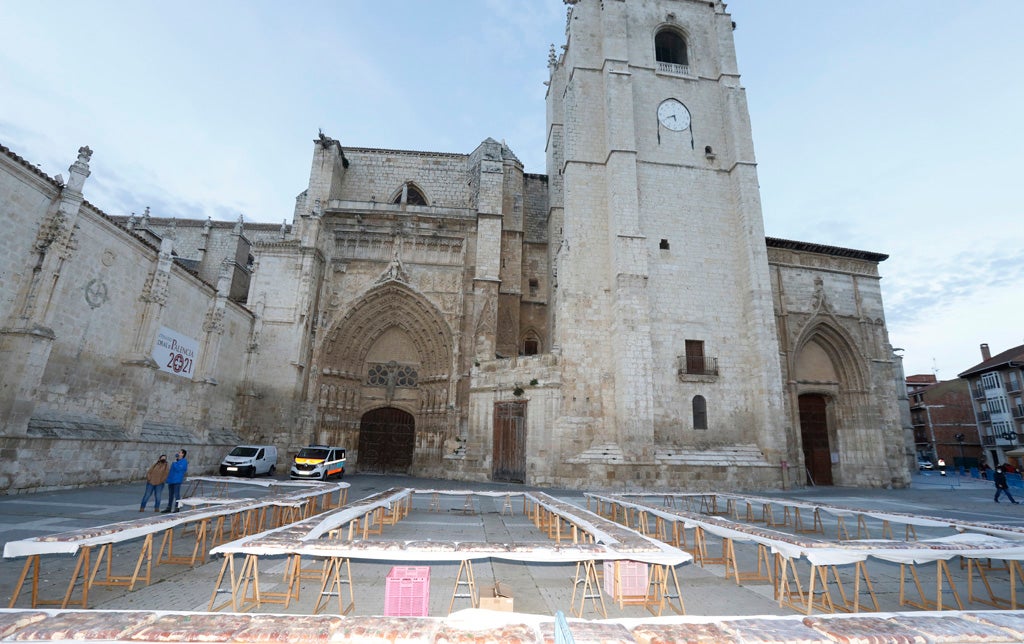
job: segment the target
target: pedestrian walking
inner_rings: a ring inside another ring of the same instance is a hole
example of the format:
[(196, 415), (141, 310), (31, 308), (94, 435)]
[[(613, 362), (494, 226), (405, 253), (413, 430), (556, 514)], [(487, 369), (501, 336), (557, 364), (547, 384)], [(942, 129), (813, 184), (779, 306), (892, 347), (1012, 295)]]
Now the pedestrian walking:
[(994, 479), (996, 490), (994, 499), (997, 504), (1001, 494), (1005, 494), (1013, 504), (1018, 504), (1018, 503), (1009, 492), (1006, 474), (1002, 465), (998, 465), (995, 470)]
[(186, 475), (188, 466), (187, 455), (187, 451), (183, 448), (177, 453), (175, 462), (171, 464), (167, 480), (169, 498), (167, 507), (162, 511), (165, 513), (172, 512), (178, 512), (177, 502), (180, 498), (180, 489)]
[(144, 511), (150, 497), (154, 496), (154, 511), (158, 511), (161, 501), (161, 496), (164, 485), (168, 477), (170, 467), (167, 461), (166, 455), (160, 455), (156, 462), (151, 466), (147, 472), (146, 479), (146, 489), (140, 505), (140, 512)]

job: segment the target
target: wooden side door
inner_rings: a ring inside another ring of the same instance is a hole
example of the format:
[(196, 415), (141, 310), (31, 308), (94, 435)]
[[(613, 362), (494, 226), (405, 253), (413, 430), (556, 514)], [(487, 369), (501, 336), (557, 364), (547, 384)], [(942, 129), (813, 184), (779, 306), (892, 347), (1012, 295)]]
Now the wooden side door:
[(526, 401), (507, 401), (495, 403), (494, 410), (493, 443), (493, 457), (492, 480), (521, 483), (525, 483), (526, 461)]
[(799, 396), (799, 411), (803, 453), (808, 476), (814, 485), (833, 485), (831, 454), (827, 418), (827, 400), (824, 395), (816, 394), (807, 394)]

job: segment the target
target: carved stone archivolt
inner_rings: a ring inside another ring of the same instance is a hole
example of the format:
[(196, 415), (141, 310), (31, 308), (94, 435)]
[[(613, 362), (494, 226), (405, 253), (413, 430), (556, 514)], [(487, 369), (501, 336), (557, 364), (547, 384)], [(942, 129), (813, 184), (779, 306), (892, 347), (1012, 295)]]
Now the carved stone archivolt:
[(441, 313), (425, 298), (401, 282), (389, 281), (369, 292), (352, 306), (343, 318), (327, 332), (321, 363), (324, 369), (347, 374), (360, 374), (368, 353), (378, 339), (391, 328), (401, 329), (415, 345), (419, 353), (421, 381), (449, 377), (452, 363), (452, 334)]
[[(453, 335), (441, 312), (422, 295), (400, 281), (390, 280), (372, 289), (350, 307), (344, 317), (329, 329), (320, 353), (320, 380), (317, 393), (321, 429), (347, 427), (346, 440), (356, 441), (360, 418), (368, 409), (382, 405), (400, 408), (416, 416), (417, 435), (430, 426), (446, 427), (446, 410), (453, 357)], [(411, 355), (384, 363), (376, 363), (369, 355), (378, 341), (397, 330), (408, 339)]]
[(802, 350), (811, 342), (816, 343), (828, 356), (839, 378), (843, 389), (859, 391), (866, 389), (869, 379), (857, 343), (844, 329), (834, 324), (831, 320), (820, 315), (810, 319), (799, 334), (789, 367), (791, 375), (795, 372), (796, 364)]

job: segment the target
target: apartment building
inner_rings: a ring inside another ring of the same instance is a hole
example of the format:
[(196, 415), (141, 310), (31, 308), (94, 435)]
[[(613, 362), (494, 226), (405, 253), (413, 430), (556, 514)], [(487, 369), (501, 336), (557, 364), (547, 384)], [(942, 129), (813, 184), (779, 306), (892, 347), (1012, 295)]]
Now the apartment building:
[(1019, 467), (1024, 463), (1024, 387), (1024, 344), (992, 356), (988, 344), (980, 344), (983, 361), (958, 375), (969, 383), (978, 434), (989, 465), (1011, 461)]
[(976, 426), (974, 412), (968, 382), (962, 379), (939, 381), (934, 374), (909, 375), (906, 379), (914, 436), (915, 452), (919, 461), (930, 461), (934, 466), (942, 462), (949, 466), (977, 467), (985, 456)]

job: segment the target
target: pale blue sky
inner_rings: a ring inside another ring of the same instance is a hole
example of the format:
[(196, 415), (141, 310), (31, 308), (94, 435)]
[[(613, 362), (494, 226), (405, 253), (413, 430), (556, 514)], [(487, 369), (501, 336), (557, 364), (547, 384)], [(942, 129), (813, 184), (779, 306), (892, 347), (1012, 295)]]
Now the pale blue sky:
[[(102, 0), (85, 3), (0, 1), (0, 141), (49, 174), (65, 173), (81, 144), (95, 150), (85, 197), (111, 215), (152, 208), (154, 215), (276, 222), (291, 221), (295, 197), (307, 184), (312, 142), (319, 128), (345, 145), (467, 153), (486, 137), (505, 140), (530, 172), (543, 173), (548, 47), (563, 45), (565, 8), (561, 0), (385, 0), (129, 2)], [(865, 0), (855, 1), (735, 0), (727, 4), (736, 22), (737, 57), (751, 112), (767, 235), (889, 253), (881, 268), (891, 342), (905, 350), (906, 371), (950, 378), (980, 361), (978, 345), (987, 341), (995, 353), (1024, 342), (1024, 230), (1018, 173), (1024, 165), (1024, 135), (1021, 128), (1024, 3), (1017, 0)]]

